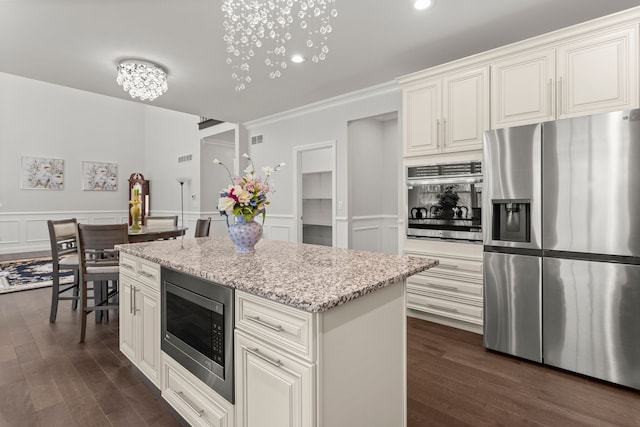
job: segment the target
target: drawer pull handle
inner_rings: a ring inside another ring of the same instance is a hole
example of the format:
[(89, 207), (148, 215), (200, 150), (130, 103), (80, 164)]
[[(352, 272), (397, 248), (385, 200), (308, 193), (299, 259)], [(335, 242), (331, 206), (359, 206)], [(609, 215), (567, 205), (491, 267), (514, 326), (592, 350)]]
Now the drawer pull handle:
[(132, 287), (132, 292), (133, 310), (133, 315), (135, 316), (137, 311), (139, 311), (139, 309), (137, 307), (136, 294), (138, 290), (136, 286)]
[(453, 313), (458, 313), (458, 310), (454, 308), (450, 308), (429, 304), (427, 306), (430, 308)]
[(135, 288), (136, 287), (132, 286), (131, 287), (130, 293), (131, 291), (130, 298), (130, 314), (132, 314), (134, 313), (133, 309), (133, 305), (135, 297)]
[(272, 359), (260, 353), (258, 348), (250, 349), (252, 348), (246, 348), (247, 351), (257, 357), (276, 367), (280, 368), (282, 365), (279, 359), (275, 360)]
[(154, 275), (145, 271), (139, 271), (139, 274), (146, 277), (150, 278), (154, 277)]
[(437, 284), (429, 284), (428, 286), (432, 287), (433, 288), (447, 290), (453, 291), (457, 291), (458, 289), (458, 288), (454, 286), (450, 286)]
[(184, 394), (182, 391), (178, 392), (174, 391), (174, 392), (179, 399), (188, 407), (199, 417), (203, 416), (205, 411), (203, 410), (199, 410), (193, 406), (184, 398)]
[(260, 317), (256, 316), (246, 316), (246, 318), (258, 324), (278, 332), (280, 332), (283, 330), (282, 326), (278, 325), (273, 325), (266, 322), (260, 319)]
[(123, 267), (126, 269), (134, 271), (135, 270), (134, 267), (128, 264), (123, 263), (122, 266)]

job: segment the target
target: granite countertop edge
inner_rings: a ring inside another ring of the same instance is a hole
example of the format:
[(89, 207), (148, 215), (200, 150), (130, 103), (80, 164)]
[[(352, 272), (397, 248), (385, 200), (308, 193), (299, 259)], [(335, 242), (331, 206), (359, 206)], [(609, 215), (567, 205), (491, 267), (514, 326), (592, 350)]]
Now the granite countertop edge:
[[(356, 299), (385, 287), (401, 281), (408, 277), (434, 267), (438, 264), (438, 260), (412, 256), (397, 256), (398, 261), (403, 260), (417, 262), (418, 264), (402, 270), (383, 274), (386, 277), (375, 280), (368, 280), (366, 284), (357, 286), (338, 295), (332, 294), (317, 298), (304, 298), (304, 292), (289, 291), (280, 289), (276, 284), (252, 283), (234, 274), (228, 276), (190, 266), (185, 262), (181, 262), (171, 258), (168, 250), (162, 257), (147, 253), (145, 249), (149, 243), (133, 243), (125, 245), (121, 245), (117, 247), (121, 252), (188, 274), (269, 299), (269, 300), (312, 313), (322, 312)], [(388, 256), (383, 254), (371, 253), (372, 256)]]

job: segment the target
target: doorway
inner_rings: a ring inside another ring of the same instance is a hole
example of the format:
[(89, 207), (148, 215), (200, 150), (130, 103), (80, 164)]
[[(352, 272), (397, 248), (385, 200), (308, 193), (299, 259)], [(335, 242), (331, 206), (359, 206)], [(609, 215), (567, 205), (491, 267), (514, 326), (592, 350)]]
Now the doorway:
[(295, 211), (296, 225), (296, 242), (307, 243), (328, 246), (334, 246), (336, 241), (335, 230), (335, 214), (336, 180), (335, 176), (336, 166), (336, 155), (335, 140), (327, 142), (294, 147), (294, 156), (296, 176), (294, 193), (296, 197), (296, 207)]

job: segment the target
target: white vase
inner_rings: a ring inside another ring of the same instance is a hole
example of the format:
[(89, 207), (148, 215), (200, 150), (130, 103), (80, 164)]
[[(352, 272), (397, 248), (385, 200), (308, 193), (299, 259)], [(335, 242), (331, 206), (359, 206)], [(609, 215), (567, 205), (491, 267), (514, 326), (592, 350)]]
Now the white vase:
[(262, 236), (263, 230), (262, 225), (255, 221), (255, 217), (252, 217), (250, 221), (245, 221), (245, 217), (241, 215), (235, 217), (236, 221), (235, 223), (228, 226), (228, 231), (230, 239), (236, 246), (236, 253), (251, 253), (255, 252), (255, 244), (259, 241)]

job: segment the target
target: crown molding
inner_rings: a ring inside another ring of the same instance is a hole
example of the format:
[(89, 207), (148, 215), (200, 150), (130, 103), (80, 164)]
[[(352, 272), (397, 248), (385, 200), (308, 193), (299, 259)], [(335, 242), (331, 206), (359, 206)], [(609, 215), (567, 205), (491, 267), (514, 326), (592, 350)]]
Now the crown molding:
[(397, 81), (393, 80), (388, 82), (363, 89), (347, 93), (303, 106), (247, 122), (242, 125), (249, 130), (257, 127), (262, 126), (312, 113), (350, 103), (367, 99), (373, 97), (402, 91)]

